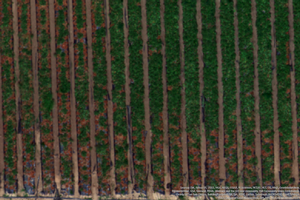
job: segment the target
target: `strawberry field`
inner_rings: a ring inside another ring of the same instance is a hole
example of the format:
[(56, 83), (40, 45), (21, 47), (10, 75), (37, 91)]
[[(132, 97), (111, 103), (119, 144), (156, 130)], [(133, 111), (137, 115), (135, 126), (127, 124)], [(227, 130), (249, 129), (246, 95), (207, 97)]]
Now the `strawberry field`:
[[(266, 187), (279, 186), (299, 187), (300, 97), (300, 53), (299, 2), (294, 0), (186, 0), (37, 0), (0, 0), (0, 98), (0, 197), (27, 196), (54, 196), (57, 192), (64, 197), (87, 198), (109, 197), (123, 199), (145, 196), (149, 199), (159, 199), (170, 196), (177, 198), (186, 179), (189, 186), (233, 187), (237, 185)], [(197, 193), (191, 192), (190, 196), (196, 197)], [(185, 133), (187, 137), (187, 147), (185, 143)], [(205, 132), (201, 133), (201, 126)]]

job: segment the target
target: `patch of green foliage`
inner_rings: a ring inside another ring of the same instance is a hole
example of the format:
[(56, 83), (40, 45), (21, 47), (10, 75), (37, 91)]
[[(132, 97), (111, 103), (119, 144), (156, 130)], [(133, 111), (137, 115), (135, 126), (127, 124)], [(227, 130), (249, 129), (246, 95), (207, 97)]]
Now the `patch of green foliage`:
[[(180, 89), (181, 91), (180, 82), (180, 58), (179, 54), (180, 50), (179, 45), (179, 29), (178, 25), (179, 13), (179, 8), (177, 2), (170, 0), (166, 0), (165, 3), (165, 11), (165, 19), (166, 41), (166, 52), (167, 74), (168, 86), (173, 86), (172, 90), (168, 91), (168, 103), (169, 125), (177, 126), (178, 128), (179, 122), (180, 108), (181, 102), (181, 98)], [(175, 156), (171, 158), (171, 162), (172, 174), (171, 173), (172, 184), (175, 186), (180, 183), (175, 179), (182, 177), (181, 173), (182, 173), (181, 165), (178, 157), (177, 159), (175, 155), (178, 155), (181, 150), (175, 143), (175, 137), (180, 137), (180, 130), (169, 128), (169, 135), (171, 135), (170, 140), (170, 147), (171, 151), (173, 151)]]
[(236, 133), (233, 131), (236, 131), (236, 117), (234, 120), (232, 114), (234, 110), (236, 110), (237, 103), (236, 102), (236, 89), (235, 78), (236, 80), (235, 71), (235, 35), (233, 20), (234, 22), (234, 10), (232, 1), (224, 0), (226, 1), (221, 1), (220, 12), (220, 18), (222, 26), (221, 29), (221, 43), (222, 53), (223, 89), (223, 94), (224, 124), (224, 135), (228, 135), (228, 141), (224, 146), (225, 152), (225, 156), (228, 160), (228, 163), (226, 163), (226, 173), (232, 177), (231, 180), (226, 179), (225, 184), (229, 186), (232, 185), (237, 185), (238, 178), (237, 175), (237, 170), (229, 167), (237, 163), (237, 149), (232, 149), (231, 151), (232, 146), (236, 144)]
[[(254, 120), (254, 95), (245, 96), (254, 90), (254, 86), (253, 77), (254, 73), (253, 56), (253, 46), (251, 42), (252, 35), (251, 6), (251, 1), (243, 0), (237, 4), (237, 9), (239, 25), (238, 24), (239, 32), (239, 38), (240, 60), (240, 90), (241, 112), (242, 127), (243, 133), (243, 138), (246, 142), (245, 146), (250, 146), (255, 147), (254, 141), (255, 137), (254, 132), (255, 125)], [(255, 171), (255, 166), (250, 165), (251, 170), (244, 168), (244, 183), (246, 187), (252, 184), (249, 178), (254, 175)], [(249, 160), (245, 159), (244, 163), (248, 164)], [(247, 154), (244, 148), (243, 149), (243, 154)], [(252, 118), (249, 122), (248, 118)]]
[(160, 13), (160, 2), (155, 0), (149, 0), (146, 2), (147, 14), (147, 22), (148, 26), (147, 30), (148, 34), (148, 56), (149, 79), (150, 89), (149, 93), (150, 103), (151, 129), (153, 134), (152, 141), (152, 161), (154, 184), (154, 192), (164, 191), (164, 186), (162, 182), (161, 183), (161, 178), (164, 166), (163, 163), (163, 147), (160, 149), (155, 146), (157, 144), (163, 145), (161, 138), (163, 135), (163, 131), (158, 129), (161, 127), (162, 119), (159, 114), (162, 112), (163, 106), (163, 99), (162, 76), (162, 55), (158, 52), (162, 49), (161, 40), (157, 37), (161, 34)]
[[(286, 43), (289, 42), (289, 35), (285, 33), (289, 32), (288, 13), (288, 7), (284, 5), (288, 2), (282, 0), (275, 0), (275, 14), (276, 18), (275, 25), (276, 30), (277, 50), (279, 52), (277, 55), (277, 71), (281, 74), (277, 76), (278, 82), (278, 120), (281, 125), (279, 128), (279, 132), (283, 134), (280, 138), (280, 145), (283, 149), (285, 156), (280, 158), (282, 159), (289, 155), (289, 148), (290, 146), (286, 144), (286, 142), (292, 140), (292, 135), (293, 133), (291, 127), (292, 127), (291, 106), (291, 101), (289, 96), (286, 92), (291, 86), (290, 78), (286, 78), (290, 73), (291, 67), (288, 65), (286, 65), (287, 59), (286, 55), (288, 54), (286, 47)], [(291, 174), (291, 168), (283, 169), (281, 165), (281, 175), (280, 179), (281, 183), (281, 186), (287, 186), (287, 184), (283, 184), (284, 181), (289, 181)]]
[(199, 128), (200, 124), (200, 91), (199, 76), (198, 53), (198, 38), (197, 40), (198, 27), (196, 19), (197, 12), (196, 9), (196, 1), (190, 0), (182, 1), (183, 13), (183, 25), (184, 29), (183, 34), (185, 53), (185, 81), (186, 114), (187, 132), (193, 140), (193, 142), (188, 139), (188, 146), (197, 149), (199, 153), (198, 155), (192, 154), (192, 152), (189, 152), (189, 167), (190, 177), (193, 177), (194, 180), (200, 180), (199, 175), (199, 162), (192, 160), (196, 157), (200, 156), (200, 148), (199, 144), (201, 143), (200, 139), (200, 132)]
[[(216, 38), (215, 15), (215, 1), (206, 1), (201, 3), (202, 24), (203, 46), (204, 72), (204, 89), (203, 93), (204, 99), (204, 109), (205, 117), (206, 135), (208, 142), (209, 140), (209, 145), (207, 145), (207, 149), (212, 148), (215, 150), (211, 153), (218, 154), (218, 149), (215, 143), (215, 137), (209, 134), (213, 131), (218, 131), (218, 91), (217, 70), (218, 68), (217, 63), (217, 59)], [(205, 176), (211, 177), (207, 179), (207, 185), (218, 185), (218, 182), (216, 180), (218, 176), (218, 172), (214, 173), (213, 169), (209, 169)]]
[[(136, 127), (136, 130), (132, 130), (132, 137), (137, 136), (136, 140), (133, 140), (133, 144), (134, 148), (133, 152), (136, 156), (136, 161), (145, 161), (145, 153), (143, 148), (135, 147), (139, 142), (144, 143), (142, 139), (144, 137), (142, 133), (144, 132), (145, 128), (143, 125), (142, 121), (145, 117), (144, 110), (143, 95), (144, 97), (143, 72), (143, 64), (142, 55), (138, 52), (143, 49), (143, 43), (141, 35), (142, 26), (141, 25), (141, 8), (142, 7), (138, 6), (139, 0), (133, 0), (128, 7), (128, 15), (131, 17), (128, 23), (129, 27), (129, 35), (128, 39), (131, 44), (129, 48), (130, 59), (130, 77), (135, 83), (130, 84), (131, 94), (131, 105), (132, 114), (131, 112), (132, 127)], [(145, 173), (145, 168), (140, 164), (135, 163), (134, 167), (138, 170), (135, 174), (135, 178), (137, 185), (141, 190), (145, 190), (146, 186)]]

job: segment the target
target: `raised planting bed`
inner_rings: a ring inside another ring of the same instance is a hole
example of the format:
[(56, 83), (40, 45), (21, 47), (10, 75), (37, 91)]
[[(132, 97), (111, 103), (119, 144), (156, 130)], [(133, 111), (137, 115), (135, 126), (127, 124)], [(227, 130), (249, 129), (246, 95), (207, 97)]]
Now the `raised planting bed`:
[(56, 16), (56, 24), (55, 22), (56, 34), (55, 36), (56, 40), (56, 51), (57, 73), (58, 71), (57, 80), (58, 88), (57, 92), (58, 100), (58, 116), (59, 130), (60, 150), (61, 166), (60, 164), (61, 176), (61, 182), (62, 194), (71, 194), (72, 184), (72, 149), (70, 127), (70, 87), (69, 64), (68, 35), (67, 18), (67, 0), (59, 0), (55, 2), (55, 10), (57, 10)]
[(274, 181), (274, 149), (273, 142), (274, 138), (273, 117), (272, 94), (272, 81), (271, 56), (271, 22), (268, 20), (271, 18), (270, 9), (270, 2), (261, 2), (256, 4), (257, 10), (257, 20), (256, 27), (257, 25), (258, 43), (259, 48), (258, 53), (258, 64), (259, 82), (260, 104), (260, 118), (262, 138), (262, 166), (263, 182), (262, 180), (264, 186), (272, 186)]
[(238, 24), (239, 32), (239, 38), (240, 60), (240, 89), (241, 111), (241, 116), (243, 136), (243, 142), (244, 176), (244, 186), (256, 186), (257, 177), (255, 171), (255, 166), (257, 161), (255, 155), (255, 146), (254, 141), (255, 137), (254, 132), (255, 125), (254, 116), (254, 83), (253, 78), (254, 74), (253, 55), (253, 44), (251, 43), (252, 33), (251, 8), (251, 1), (243, 0), (237, 4), (237, 12), (242, 14), (238, 15), (239, 26)]
[(217, 62), (216, 36), (215, 17), (215, 1), (208, 1), (206, 2), (201, 2), (202, 26), (202, 32), (203, 38), (202, 42), (203, 46), (204, 72), (204, 84), (203, 99), (204, 109), (205, 123), (207, 143), (207, 161), (206, 178), (207, 176), (206, 185), (209, 186), (219, 186), (219, 167), (218, 160), (219, 162), (218, 143), (218, 99)]
[(130, 86), (131, 92), (131, 106), (132, 114), (131, 112), (132, 126), (133, 152), (134, 168), (137, 192), (146, 193), (146, 182), (145, 169), (146, 171), (145, 162), (145, 128), (143, 122), (145, 118), (144, 109), (144, 101), (143, 70), (142, 50), (143, 48), (141, 33), (142, 28), (141, 23), (141, 5), (139, 0), (133, 0), (128, 6), (128, 15), (131, 17), (128, 23), (129, 29), (129, 34), (128, 38), (129, 42), (130, 66), (130, 76), (131, 82)]
[(109, 160), (110, 160), (108, 139), (107, 114), (107, 93), (106, 86), (107, 82), (106, 73), (105, 45), (105, 36), (106, 32), (105, 29), (104, 10), (104, 6), (103, 1), (92, 1), (92, 12), (93, 40), (93, 59), (94, 81), (94, 93), (95, 109), (96, 133), (95, 137), (96, 141), (96, 149), (98, 169), (98, 177), (99, 195), (108, 195), (109, 182), (109, 173), (110, 165)]
[(89, 122), (90, 118), (88, 97), (89, 87), (88, 77), (87, 54), (86, 25), (86, 17), (85, 0), (73, 0), (74, 11), (75, 15), (73, 15), (74, 27), (74, 40), (75, 66), (75, 88), (76, 110), (76, 120), (78, 139), (77, 148), (78, 146), (78, 160), (79, 182), (79, 190), (81, 195), (86, 195), (91, 194), (90, 185), (90, 135), (90, 124)]
[(115, 160), (116, 180), (117, 185), (116, 192), (118, 194), (124, 194), (128, 192), (127, 187), (128, 171), (128, 167), (127, 153), (128, 149), (127, 138), (126, 108), (125, 89), (125, 74), (124, 51), (124, 42), (123, 19), (123, 1), (111, 1), (110, 3), (111, 11), (110, 18), (111, 52), (111, 64), (112, 76), (113, 88), (112, 92), (113, 100), (113, 110), (114, 120), (113, 124), (114, 128), (115, 144), (115, 154), (116, 162)]
[(165, 3), (166, 6), (164, 15), (165, 19), (166, 41), (166, 57), (167, 73), (168, 95), (168, 108), (169, 124), (170, 146), (170, 155), (171, 177), (172, 189), (178, 190), (182, 185), (182, 152), (180, 128), (180, 107), (181, 103), (180, 82), (180, 57), (179, 53), (180, 49), (179, 38), (179, 29), (178, 25), (179, 13), (179, 9), (177, 1), (166, 0)]
[(222, 1), (220, 8), (221, 12), (220, 15), (222, 27), (221, 28), (221, 38), (222, 56), (223, 60), (222, 64), (223, 70), (223, 85), (224, 95), (223, 99), (224, 113), (224, 145), (226, 164), (225, 162), (226, 171), (226, 175), (225, 186), (237, 186), (238, 177), (237, 174), (237, 167), (238, 162), (237, 153), (237, 136), (236, 119), (237, 121), (236, 110), (237, 103), (236, 100), (236, 86), (235, 82), (236, 80), (234, 64), (235, 66), (235, 49), (234, 22), (233, 24), (234, 16), (234, 11), (233, 2), (228, 2)]
[(196, 18), (197, 13), (196, 6), (196, 1), (190, 0), (182, 1), (183, 13), (183, 36), (185, 52), (185, 70), (186, 104), (186, 131), (188, 134), (188, 142), (189, 182), (190, 186), (196, 186), (200, 185), (200, 166), (201, 161), (200, 152), (200, 146), (199, 146), (201, 138), (200, 135), (200, 112), (199, 75), (198, 54), (197, 50), (198, 46), (198, 41), (197, 37), (198, 29)]
[(4, 173), (5, 187), (5, 192), (10, 193), (16, 193), (17, 169), (16, 140), (16, 109), (15, 104), (14, 71), (13, 42), (12, 38), (13, 34), (12, 19), (12, 2), (8, 0), (4, 0), (2, 3), (2, 10), (3, 16), (1, 26), (2, 35), (1, 48), (1, 58), (2, 74), (3, 108), (4, 140), (4, 161), (5, 169)]
[(163, 101), (162, 71), (162, 56), (160, 52), (162, 47), (160, 37), (161, 32), (160, 15), (160, 2), (155, 0), (149, 0), (146, 2), (147, 14), (147, 20), (148, 28), (147, 26), (148, 38), (148, 60), (149, 82), (150, 115), (150, 119), (152, 134), (152, 164), (154, 184), (153, 191), (162, 193), (164, 190), (164, 175), (163, 152), (163, 121), (162, 117)]
[(21, 122), (23, 137), (23, 161), (24, 187), (26, 192), (30, 195), (34, 194), (33, 186), (34, 186), (34, 169), (35, 158), (34, 131), (33, 127), (34, 121), (33, 106), (32, 108), (33, 100), (33, 82), (32, 78), (33, 76), (31, 62), (31, 41), (30, 37), (31, 33), (30, 18), (30, 10), (28, 6), (30, 0), (18, 0), (18, 12), (20, 17), (19, 28), (19, 36), (20, 42), (19, 53), (19, 68), (21, 76), (20, 77), (20, 83), (19, 83), (21, 99)]
[(54, 194), (54, 155), (53, 142), (52, 119), (52, 112), (54, 101), (51, 90), (51, 74), (50, 51), (50, 35), (49, 16), (48, 1), (43, 0), (39, 0), (37, 3), (37, 18), (38, 44), (38, 48), (39, 72), (38, 70), (39, 82), (40, 119), (41, 141), (42, 164), (43, 176), (43, 188), (45, 193)]
[(289, 57), (289, 34), (288, 11), (287, 2), (282, 0), (275, 0), (275, 13), (276, 19), (275, 23), (276, 31), (277, 53), (277, 69), (280, 74), (278, 77), (278, 120), (280, 124), (279, 130), (280, 138), (280, 180), (281, 186), (292, 186), (293, 183), (291, 171), (292, 159), (292, 128), (291, 105), (291, 93), (290, 89), (291, 85), (290, 72), (291, 68), (288, 61)]

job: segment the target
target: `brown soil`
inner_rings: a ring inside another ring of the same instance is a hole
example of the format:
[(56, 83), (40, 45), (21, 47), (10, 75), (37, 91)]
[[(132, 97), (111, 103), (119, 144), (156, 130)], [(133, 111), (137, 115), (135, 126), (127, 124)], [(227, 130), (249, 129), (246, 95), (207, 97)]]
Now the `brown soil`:
[(274, 111), (273, 112), (273, 119), (274, 139), (274, 174), (275, 186), (279, 187), (280, 185), (280, 147), (279, 132), (278, 128), (279, 128), (278, 116), (277, 103), (277, 96), (278, 92), (277, 87), (277, 70), (276, 49), (276, 45), (275, 24), (275, 5), (274, 0), (270, 0), (270, 7), (271, 17), (270, 22), (271, 20), (271, 27), (272, 47), (272, 89), (273, 103), (272, 103)]
[(35, 188), (37, 188), (38, 189), (35, 191), (35, 195), (41, 192), (43, 187), (42, 181), (42, 177), (41, 156), (41, 137), (40, 132), (39, 111), (39, 96), (38, 89), (39, 85), (38, 80), (38, 65), (37, 40), (36, 9), (36, 3), (34, 0), (30, 0), (31, 22), (31, 33), (33, 34), (32, 43), (32, 65), (33, 75), (34, 97), (34, 105), (33, 103), (34, 108), (35, 124), (34, 123), (35, 139), (36, 148), (35, 153)]
[(53, 145), (54, 151), (54, 166), (55, 180), (56, 186), (59, 192), (61, 191), (61, 183), (60, 162), (60, 153), (59, 140), (58, 133), (59, 135), (58, 126), (58, 112), (57, 91), (57, 79), (56, 62), (56, 58), (55, 53), (56, 49), (55, 38), (55, 25), (54, 0), (49, 0), (49, 11), (50, 31), (50, 35), (51, 41), (50, 45), (51, 49), (51, 71), (52, 91), (52, 95), (54, 100), (54, 104), (52, 112), (53, 122), (53, 131), (54, 147)]
[(18, 191), (17, 191), (19, 195), (22, 195), (21, 190), (24, 189), (23, 180), (23, 161), (22, 142), (22, 138), (21, 117), (21, 99), (19, 87), (20, 78), (19, 61), (19, 45), (18, 24), (18, 15), (17, 4), (17, 0), (13, 0), (12, 8), (13, 16), (13, 28), (14, 32), (13, 36), (14, 46), (14, 54), (15, 66), (14, 64), (16, 78), (15, 82), (16, 100), (15, 98), (16, 104), (16, 116), (17, 128), (16, 126), (17, 134), (17, 156), (18, 158), (17, 163), (17, 167), (18, 175), (17, 173), (18, 185)]
[(216, 0), (216, 9), (215, 13), (216, 21), (216, 32), (217, 50), (218, 70), (218, 94), (219, 114), (219, 139), (218, 143), (219, 147), (219, 171), (220, 185), (221, 187), (225, 187), (225, 183), (226, 175), (225, 168), (224, 147), (224, 131), (223, 110), (223, 94), (222, 73), (222, 62), (221, 41), (221, 34), (220, 13), (220, 0)]
[(255, 138), (255, 154), (258, 160), (256, 168), (257, 182), (261, 187), (262, 185), (262, 174), (261, 153), (261, 137), (260, 124), (259, 103), (259, 85), (258, 68), (257, 70), (258, 62), (258, 50), (257, 37), (256, 16), (256, 4), (255, 0), (252, 0), (252, 10), (251, 8), (252, 22), (253, 36), (252, 40), (253, 44), (253, 48), (254, 68), (254, 88), (255, 108), (255, 132), (254, 130)]
[[(240, 74), (239, 70), (240, 66), (239, 67), (240, 57), (239, 45), (238, 32), (238, 15), (236, 11), (234, 14), (235, 40), (235, 52), (236, 56), (235, 60), (236, 74), (236, 91), (237, 89), (236, 96), (237, 106), (236, 111), (236, 115), (237, 119), (236, 123), (237, 129), (237, 147), (238, 167), (238, 185), (241, 189), (244, 185), (243, 178), (243, 167), (244, 169), (243, 162), (243, 140), (242, 131), (241, 116), (241, 112), (240, 91)], [(237, 10), (237, 0), (234, 0), (234, 10)]]
[(291, 55), (290, 60), (291, 70), (290, 74), (291, 82), (291, 99), (292, 119), (292, 129), (293, 133), (292, 154), (293, 159), (292, 170), (292, 175), (294, 179), (294, 187), (298, 187), (299, 182), (299, 178), (298, 157), (298, 152), (297, 131), (297, 111), (295, 85), (295, 71), (294, 64), (295, 66), (295, 61), (294, 48), (295, 50), (294, 41), (294, 30), (293, 23), (294, 25), (293, 10), (293, 2), (290, 0), (288, 1), (289, 15), (288, 17), (289, 21), (289, 34), (290, 38), (289, 43), (289, 51)]
[(115, 164), (114, 137), (113, 116), (113, 112), (112, 91), (112, 85), (111, 64), (111, 55), (110, 53), (111, 49), (110, 42), (111, 44), (110, 33), (110, 27), (109, 6), (109, 0), (105, 0), (105, 19), (106, 35), (105, 39), (106, 43), (106, 51), (107, 71), (107, 81), (108, 101), (108, 123), (109, 139), (110, 159), (110, 168), (111, 166), (110, 175), (110, 191), (112, 196), (114, 197), (115, 195), (116, 186), (115, 169)]
[(165, 195), (168, 197), (170, 194), (171, 190), (170, 186), (171, 182), (170, 165), (170, 148), (169, 144), (168, 125), (168, 97), (167, 86), (166, 65), (166, 59), (165, 44), (166, 46), (165, 39), (165, 35), (164, 10), (165, 12), (164, 0), (160, 0), (160, 13), (161, 31), (160, 38), (162, 43), (162, 47), (161, 51), (163, 64), (162, 67), (162, 74), (163, 94), (163, 130), (164, 134), (163, 143), (164, 165), (164, 183)]
[(130, 99), (130, 84), (129, 57), (129, 49), (128, 36), (129, 32), (128, 21), (128, 0), (124, 0), (123, 3), (123, 21), (124, 27), (123, 25), (124, 33), (124, 47), (125, 53), (124, 51), (125, 72), (125, 76), (126, 80), (125, 84), (126, 102), (126, 111), (127, 131), (128, 133), (127, 138), (127, 142), (129, 146), (128, 153), (128, 192), (129, 198), (132, 198), (133, 188), (135, 184), (134, 171), (133, 153), (132, 132), (131, 114)]
[(206, 158), (206, 135), (204, 115), (204, 100), (203, 96), (204, 84), (203, 76), (204, 76), (203, 72), (204, 64), (203, 57), (202, 38), (203, 38), (202, 33), (202, 26), (201, 5), (201, 0), (197, 0), (197, 18), (198, 32), (197, 36), (198, 40), (198, 52), (199, 72), (200, 93), (200, 106), (201, 104), (200, 112), (200, 124), (201, 144), (200, 143), (201, 151), (201, 179), (202, 187), (206, 185), (205, 181), (206, 179), (206, 172), (205, 168)]
[(70, 77), (70, 81), (71, 87), (70, 91), (71, 105), (71, 127), (72, 149), (72, 156), (73, 166), (74, 188), (74, 194), (75, 198), (79, 198), (79, 188), (78, 184), (79, 180), (78, 167), (78, 162), (77, 143), (77, 139), (76, 118), (76, 110), (75, 89), (75, 71), (74, 66), (75, 68), (74, 57), (74, 36), (73, 17), (73, 13), (72, 0), (68, 0), (68, 11), (69, 33), (69, 55)]
[(185, 97), (185, 84), (184, 67), (185, 63), (184, 62), (184, 51), (183, 30), (183, 16), (182, 1), (178, 0), (179, 12), (179, 22), (178, 20), (179, 28), (179, 32), (180, 40), (179, 38), (180, 46), (180, 64), (181, 72), (180, 76), (181, 88), (181, 114), (180, 119), (181, 119), (180, 123), (182, 136), (181, 140), (182, 144), (182, 148), (183, 172), (183, 187), (188, 187), (189, 185), (188, 161), (188, 147), (187, 140), (186, 123), (185, 106), (186, 102)]
[(147, 188), (147, 197), (151, 199), (153, 199), (153, 184), (154, 182), (151, 170), (151, 156), (152, 134), (150, 122), (150, 115), (149, 94), (149, 86), (148, 65), (148, 48), (147, 41), (148, 43), (147, 26), (146, 4), (146, 0), (141, 0), (142, 20), (142, 29), (143, 51), (143, 66), (144, 76), (143, 80), (144, 86), (144, 99), (145, 121), (146, 136), (145, 143), (146, 162), (146, 166)]
[(93, 87), (94, 89), (93, 74), (93, 63), (92, 58), (93, 60), (92, 43), (92, 30), (91, 9), (91, 0), (86, 0), (86, 17), (87, 31), (88, 53), (88, 58), (89, 80), (89, 98), (90, 120), (90, 144), (92, 149), (91, 150), (91, 171), (92, 177), (91, 184), (92, 196), (93, 200), (97, 200), (98, 190), (97, 168), (96, 146), (95, 143), (95, 126), (94, 105), (94, 98), (93, 93), (94, 95)]

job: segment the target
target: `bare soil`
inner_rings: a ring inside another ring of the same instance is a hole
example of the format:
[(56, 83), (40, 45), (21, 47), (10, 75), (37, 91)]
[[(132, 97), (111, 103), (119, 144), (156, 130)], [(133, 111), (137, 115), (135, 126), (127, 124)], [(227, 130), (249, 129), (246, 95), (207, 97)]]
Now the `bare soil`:
[(164, 165), (164, 184), (165, 194), (167, 197), (170, 195), (171, 189), (171, 185), (170, 187), (171, 182), (170, 161), (170, 145), (169, 136), (168, 131), (169, 133), (168, 120), (168, 97), (167, 86), (166, 65), (166, 52), (165, 48), (166, 43), (165, 38), (165, 28), (164, 15), (165, 9), (164, 0), (160, 0), (160, 14), (161, 30), (160, 39), (161, 37), (162, 47), (161, 51), (162, 57), (162, 73), (163, 95), (163, 130), (164, 134), (163, 139), (163, 143)]
[(54, 152), (54, 168), (55, 180), (56, 186), (59, 192), (61, 191), (61, 183), (60, 162), (60, 151), (59, 140), (58, 133), (59, 135), (58, 126), (58, 112), (57, 91), (57, 79), (56, 62), (56, 58), (55, 54), (56, 50), (55, 29), (55, 17), (54, 0), (49, 0), (49, 11), (50, 31), (50, 35), (51, 41), (50, 45), (51, 51), (51, 72), (52, 90), (52, 94), (54, 101), (54, 103), (52, 111), (53, 133), (54, 145), (53, 144)]
[(271, 27), (272, 47), (272, 93), (273, 103), (272, 101), (273, 109), (273, 119), (274, 139), (274, 174), (275, 186), (279, 187), (280, 185), (280, 148), (279, 129), (278, 131), (279, 125), (278, 117), (277, 102), (277, 96), (278, 92), (277, 87), (277, 70), (276, 49), (276, 45), (275, 24), (275, 5), (274, 0), (270, 0), (270, 6), (271, 20), (270, 18), (271, 23)]
[(127, 138), (127, 142), (129, 146), (128, 153), (128, 196), (130, 199), (132, 198), (133, 188), (135, 184), (134, 167), (133, 156), (132, 129), (131, 117), (130, 96), (130, 81), (129, 60), (129, 49), (128, 36), (129, 32), (128, 19), (128, 0), (124, 0), (123, 3), (123, 19), (124, 39), (124, 47), (125, 53), (124, 51), (125, 72), (125, 84), (126, 104), (126, 111), (127, 133), (128, 131)]
[(37, 47), (38, 49), (37, 42), (37, 28), (36, 21), (37, 23), (36, 14), (36, 4), (35, 0), (30, 0), (31, 22), (31, 32), (33, 36), (32, 39), (32, 65), (33, 75), (34, 97), (34, 112), (35, 122), (34, 126), (35, 138), (36, 149), (35, 152), (35, 188), (37, 188), (36, 192), (35, 190), (35, 195), (41, 192), (43, 187), (42, 180), (42, 176), (41, 155), (41, 138), (40, 131), (39, 110), (39, 94), (38, 87), (39, 89), (38, 74), (38, 58)]
[(260, 124), (259, 103), (259, 85), (258, 68), (257, 70), (258, 62), (258, 48), (257, 37), (256, 16), (256, 4), (255, 0), (252, 0), (252, 10), (251, 8), (252, 21), (253, 37), (252, 39), (253, 45), (254, 71), (254, 88), (255, 108), (255, 133), (254, 131), (255, 137), (255, 154), (257, 158), (258, 162), (257, 163), (256, 170), (257, 178), (258, 178), (257, 182), (261, 187), (262, 185), (262, 174), (261, 153), (261, 137)]
[(114, 197), (115, 195), (116, 186), (115, 167), (115, 158), (114, 137), (113, 116), (113, 112), (112, 91), (112, 84), (111, 63), (111, 52), (110, 54), (111, 48), (110, 27), (110, 20), (109, 13), (110, 9), (109, 4), (109, 0), (105, 0), (105, 9), (105, 19), (106, 35), (105, 39), (106, 43), (106, 52), (107, 72), (107, 81), (108, 101), (108, 123), (109, 139), (110, 159), (110, 168), (111, 166), (110, 173), (110, 191), (112, 196)]
[(147, 194), (148, 198), (152, 199), (153, 197), (153, 186), (154, 182), (151, 170), (152, 166), (151, 160), (152, 156), (151, 150), (152, 142), (152, 133), (151, 128), (150, 121), (149, 88), (149, 82), (148, 61), (148, 48), (147, 41), (148, 43), (147, 26), (146, 4), (146, 0), (141, 0), (142, 20), (142, 29), (143, 51), (143, 66), (144, 76), (143, 80), (144, 88), (144, 99), (145, 121), (145, 127), (146, 135), (145, 144), (146, 162), (146, 166), (147, 188)]
[[(238, 30), (238, 14), (236, 11), (234, 14), (235, 40), (235, 50), (236, 56), (235, 60), (236, 76), (236, 98), (237, 104), (236, 111), (237, 121), (236, 119), (237, 135), (237, 142), (238, 146), (237, 147), (238, 167), (238, 185), (241, 189), (244, 185), (243, 178), (243, 171), (244, 167), (243, 162), (243, 140), (242, 131), (241, 116), (241, 112), (240, 91), (240, 74), (239, 70), (240, 66), (239, 64), (240, 60), (239, 41), (238, 36), (239, 35)], [(234, 0), (234, 10), (237, 10), (237, 0)]]
[(180, 64), (181, 72), (180, 76), (181, 90), (181, 114), (180, 119), (181, 119), (180, 123), (182, 138), (181, 137), (182, 146), (183, 174), (183, 187), (187, 187), (189, 186), (189, 182), (188, 161), (188, 147), (187, 140), (186, 123), (185, 104), (186, 104), (185, 95), (185, 78), (184, 69), (185, 65), (184, 58), (184, 51), (183, 30), (183, 13), (182, 4), (181, 0), (178, 0), (179, 12), (179, 22), (178, 20), (179, 28), (179, 32), (180, 40), (179, 38), (180, 46)]
[(70, 81), (71, 87), (70, 91), (71, 105), (71, 127), (72, 149), (72, 157), (73, 167), (74, 189), (74, 195), (77, 199), (79, 196), (79, 188), (78, 181), (79, 183), (78, 164), (77, 142), (76, 111), (75, 89), (75, 76), (74, 49), (74, 37), (73, 16), (73, 4), (72, 0), (68, 0), (68, 11), (69, 33), (69, 55), (70, 77)]
[(90, 144), (92, 149), (91, 150), (91, 174), (92, 178), (91, 183), (92, 196), (93, 200), (97, 200), (98, 190), (97, 166), (96, 148), (95, 141), (95, 125), (94, 104), (94, 95), (93, 87), (94, 89), (93, 72), (93, 62), (92, 41), (92, 29), (91, 8), (91, 0), (86, 0), (86, 16), (87, 32), (88, 54), (88, 58), (89, 80), (89, 98), (90, 120)]
[(219, 149), (219, 171), (220, 185), (221, 187), (225, 187), (225, 183), (226, 175), (225, 168), (224, 147), (224, 135), (223, 106), (223, 94), (222, 73), (222, 61), (221, 40), (221, 33), (220, 12), (220, 0), (216, 0), (216, 9), (215, 13), (216, 21), (216, 31), (217, 51), (218, 71), (218, 94), (219, 114), (219, 139), (218, 143)]
[(293, 162), (292, 167), (292, 175), (294, 179), (294, 187), (298, 187), (299, 182), (299, 178), (298, 157), (298, 151), (297, 130), (297, 106), (296, 102), (295, 81), (295, 56), (294, 51), (295, 47), (294, 42), (294, 24), (293, 5), (293, 1), (289, 0), (288, 2), (289, 16), (288, 14), (289, 26), (289, 38), (290, 36), (289, 45), (289, 51), (291, 55), (290, 58), (290, 65), (291, 69), (290, 73), (291, 83), (291, 100), (292, 120), (292, 130), (293, 134), (292, 151)]
[(206, 165), (205, 167), (206, 161), (206, 153), (207, 155), (206, 148), (206, 136), (204, 110), (205, 109), (204, 102), (203, 89), (204, 91), (204, 82), (203, 75), (204, 77), (203, 71), (204, 65), (203, 56), (202, 37), (203, 39), (202, 32), (202, 26), (201, 5), (201, 0), (197, 0), (197, 8), (196, 6), (197, 12), (197, 20), (198, 32), (197, 36), (198, 40), (198, 51), (199, 73), (200, 93), (200, 128), (201, 144), (199, 144), (201, 148), (201, 187), (206, 186), (205, 179), (206, 181)]

